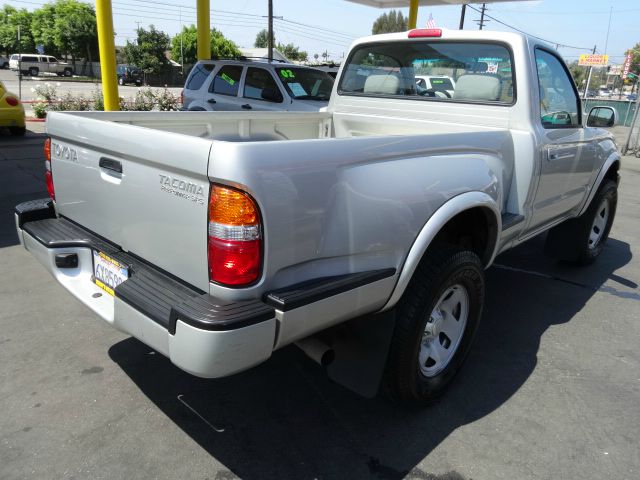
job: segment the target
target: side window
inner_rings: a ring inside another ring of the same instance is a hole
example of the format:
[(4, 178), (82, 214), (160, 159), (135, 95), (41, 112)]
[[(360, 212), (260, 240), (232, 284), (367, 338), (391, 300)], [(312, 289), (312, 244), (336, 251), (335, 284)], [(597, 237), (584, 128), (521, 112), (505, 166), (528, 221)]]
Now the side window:
[(223, 95), (237, 96), (243, 67), (239, 66), (228, 65), (221, 68), (216, 75), (209, 89), (210, 92)]
[(243, 96), (246, 98), (271, 101), (276, 103), (280, 103), (283, 101), (282, 96), (271, 74), (266, 70), (259, 68), (255, 68), (249, 67), (245, 79), (244, 91)]
[(57, 59), (53, 57), (48, 57), (49, 64), (50, 63), (57, 63)]
[(214, 68), (216, 66), (212, 64), (197, 64), (192, 70), (186, 83), (185, 88), (191, 90), (198, 90), (202, 85)]
[(569, 76), (563, 62), (554, 55), (544, 50), (536, 49), (536, 60), (540, 98), (541, 121), (544, 128), (576, 127), (580, 125), (579, 101), (574, 89), (573, 81)]
[(31, 56), (23, 56), (22, 58), (22, 62), (32, 62), (37, 63), (38, 60), (37, 57)]

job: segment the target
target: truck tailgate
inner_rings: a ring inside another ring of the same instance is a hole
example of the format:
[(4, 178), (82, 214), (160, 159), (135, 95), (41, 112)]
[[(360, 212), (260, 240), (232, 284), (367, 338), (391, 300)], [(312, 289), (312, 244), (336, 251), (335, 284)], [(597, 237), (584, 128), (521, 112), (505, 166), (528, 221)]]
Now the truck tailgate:
[(47, 121), (47, 132), (51, 138), (52, 171), (55, 188), (56, 204), (59, 214), (81, 225), (133, 254), (203, 290), (208, 291), (207, 244), (207, 212), (209, 189), (207, 170), (211, 141), (195, 137), (118, 123), (93, 119), (71, 114), (51, 113)]

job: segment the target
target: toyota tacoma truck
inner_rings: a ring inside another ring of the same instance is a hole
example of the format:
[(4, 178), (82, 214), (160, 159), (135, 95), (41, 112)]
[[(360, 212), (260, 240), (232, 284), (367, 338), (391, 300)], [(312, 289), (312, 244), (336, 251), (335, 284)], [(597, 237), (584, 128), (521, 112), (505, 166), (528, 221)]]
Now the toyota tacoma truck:
[[(620, 158), (610, 128), (617, 114), (609, 107), (597, 107), (586, 113), (566, 65), (553, 48), (534, 37), (502, 32), (421, 29), (362, 38), (353, 44), (339, 72), (326, 112), (52, 112), (47, 117), (45, 150), (46, 182), (50, 198), (17, 205), (14, 217), (21, 242), (69, 292), (114, 327), (139, 339), (192, 375), (210, 378), (229, 376), (265, 361), (277, 350), (294, 343), (324, 366), (331, 379), (369, 397), (382, 390), (400, 401), (426, 403), (441, 394), (467, 357), (481, 317), (485, 290), (484, 272), (498, 254), (548, 230), (545, 251), (554, 257), (582, 265), (595, 261), (604, 246), (615, 215)], [(452, 92), (416, 87), (416, 77), (444, 74), (455, 82)]]

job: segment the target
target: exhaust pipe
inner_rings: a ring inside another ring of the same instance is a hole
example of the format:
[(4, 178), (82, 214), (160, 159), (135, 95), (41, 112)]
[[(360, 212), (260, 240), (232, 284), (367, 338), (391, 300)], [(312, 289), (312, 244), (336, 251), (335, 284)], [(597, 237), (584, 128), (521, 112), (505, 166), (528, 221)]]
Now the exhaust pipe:
[(335, 352), (331, 347), (316, 337), (308, 337), (295, 343), (306, 355), (321, 366), (326, 367), (334, 361), (335, 357)]

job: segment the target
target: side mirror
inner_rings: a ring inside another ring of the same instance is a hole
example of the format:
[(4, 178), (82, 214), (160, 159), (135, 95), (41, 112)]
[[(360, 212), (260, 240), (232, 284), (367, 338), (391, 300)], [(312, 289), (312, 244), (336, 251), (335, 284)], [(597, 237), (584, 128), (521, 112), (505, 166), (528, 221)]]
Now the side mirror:
[(277, 103), (281, 103), (283, 101), (283, 97), (281, 93), (277, 90), (273, 88), (264, 88), (261, 94), (261, 98), (264, 100), (273, 102)]
[(588, 116), (587, 123), (587, 127), (592, 127), (609, 128), (614, 126), (617, 122), (617, 112), (615, 108), (611, 107), (596, 106), (591, 109)]

